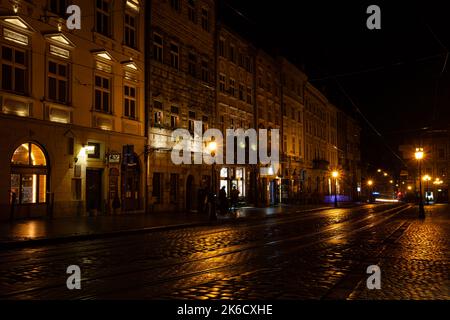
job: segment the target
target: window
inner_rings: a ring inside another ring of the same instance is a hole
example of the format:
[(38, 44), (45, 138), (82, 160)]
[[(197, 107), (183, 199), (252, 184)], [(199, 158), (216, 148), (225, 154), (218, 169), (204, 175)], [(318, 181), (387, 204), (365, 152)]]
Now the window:
[(252, 88), (248, 87), (247, 90), (247, 102), (248, 104), (252, 104), (252, 100), (253, 100), (252, 98), (253, 92)]
[(296, 138), (294, 137), (293, 136), (292, 141), (293, 151), (292, 149), (293, 154), (296, 154)]
[(204, 60), (201, 64), (201, 77), (202, 81), (207, 82), (209, 81), (209, 71), (208, 62)]
[(202, 8), (201, 13), (201, 21), (202, 29), (208, 32), (209, 32), (209, 13), (208, 9), (204, 8)]
[(2, 57), (1, 55), (2, 64), (1, 85), (3, 90), (12, 91), (21, 94), (25, 94), (28, 89), (28, 79), (27, 60), (25, 51), (5, 46), (2, 46)]
[(154, 34), (153, 51), (153, 58), (159, 62), (163, 63), (163, 40), (161, 36), (160, 35)]
[(170, 4), (173, 10), (174, 9), (176, 11), (180, 11), (180, 0), (170, 0)]
[(60, 63), (53, 61), (48, 61), (48, 98), (53, 101), (65, 104), (68, 103), (69, 79), (68, 65), (64, 63)]
[(229, 57), (232, 62), (235, 62), (236, 55), (235, 53), (235, 49), (234, 45), (230, 45), (229, 50)]
[(159, 101), (154, 100), (154, 109), (158, 109), (153, 111), (153, 125), (154, 127), (158, 127), (162, 125), (163, 115), (163, 111), (162, 113), (163, 108), (163, 104)]
[(124, 116), (129, 118), (132, 119), (137, 119), (136, 106), (136, 88), (132, 86), (126, 85), (124, 87)]
[(235, 96), (235, 81), (234, 79), (230, 79), (229, 82), (229, 91), (230, 95)]
[(225, 44), (225, 40), (223, 39), (219, 39), (219, 55), (223, 57), (225, 57), (225, 50), (224, 52)]
[(171, 128), (174, 129), (178, 128), (179, 124), (179, 108), (175, 106), (172, 106), (171, 109), (171, 114), (172, 112), (171, 119)]
[(50, 0), (49, 3), (49, 11), (56, 14), (60, 16), (65, 16), (67, 7), (68, 7), (67, 0)]
[(188, 129), (190, 132), (194, 132), (195, 126), (196, 113), (192, 111), (189, 111), (189, 118), (188, 125)]
[(191, 53), (189, 53), (188, 58), (188, 72), (191, 76), (196, 77), (196, 72), (197, 58), (195, 54)]
[(225, 93), (226, 89), (226, 76), (224, 74), (220, 74), (219, 77), (219, 88), (220, 92)]
[(88, 147), (91, 147), (92, 151), (89, 151), (88, 154), (88, 158), (91, 159), (100, 159), (100, 150), (101, 146), (100, 143), (88, 142)]
[(111, 11), (110, 4), (110, 0), (96, 0), (96, 30), (97, 32), (106, 36), (111, 36), (110, 9)]
[(162, 203), (162, 180), (163, 174), (161, 173), (155, 173), (157, 172), (153, 173), (153, 179), (152, 183), (153, 187), (152, 195), (155, 199), (156, 203)]
[(188, 0), (188, 17), (191, 22), (196, 23), (196, 13), (195, 0)]
[(179, 49), (178, 45), (174, 44), (171, 44), (170, 48), (171, 66), (174, 68), (179, 69)]
[(111, 106), (111, 79), (100, 76), (95, 76), (95, 110), (107, 113), (112, 113)]
[(207, 116), (203, 116), (202, 119), (202, 131), (203, 133), (207, 131), (209, 127), (209, 118)]
[(252, 67), (251, 58), (248, 56), (246, 56), (245, 59), (245, 68), (248, 72), (252, 72)]
[(244, 86), (241, 84), (239, 84), (239, 98), (241, 101), (245, 101), (245, 97), (244, 94), (245, 96), (244, 90)]
[(137, 46), (137, 38), (136, 36), (137, 18), (125, 12), (124, 36), (124, 41), (125, 45), (134, 48), (138, 47)]

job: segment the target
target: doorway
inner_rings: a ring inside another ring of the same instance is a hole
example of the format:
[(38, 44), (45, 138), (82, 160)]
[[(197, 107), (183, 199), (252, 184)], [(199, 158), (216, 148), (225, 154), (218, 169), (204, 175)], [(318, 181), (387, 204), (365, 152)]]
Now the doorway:
[(102, 211), (102, 175), (103, 173), (101, 169), (86, 169), (86, 202), (87, 210), (92, 216)]
[(194, 177), (191, 175), (189, 175), (187, 179), (186, 186), (186, 209), (188, 212), (192, 210), (193, 208), (194, 191)]

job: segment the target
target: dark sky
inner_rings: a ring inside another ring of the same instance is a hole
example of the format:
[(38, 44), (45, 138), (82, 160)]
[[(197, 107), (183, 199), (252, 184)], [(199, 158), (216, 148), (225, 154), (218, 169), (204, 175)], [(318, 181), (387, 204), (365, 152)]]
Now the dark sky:
[[(337, 84), (338, 82), (367, 118), (381, 134), (383, 138), (377, 137), (362, 120), (363, 134), (362, 148), (364, 159), (376, 166), (383, 165), (391, 167), (399, 163), (386, 147), (386, 142), (396, 151), (398, 141), (406, 134), (424, 127), (440, 127), (449, 125), (450, 115), (450, 58), (446, 71), (441, 75), (450, 41), (450, 10), (446, 9), (445, 2), (392, 0), (388, 1), (358, 1), (340, 0), (330, 1), (316, 0), (312, 1), (292, 0), (264, 1), (260, 0), (224, 0), (222, 12), (226, 21), (233, 25), (248, 38), (269, 51), (281, 53), (299, 65), (304, 65), (311, 82), (319, 88), (325, 88), (326, 93), (335, 104), (360, 118)], [(381, 8), (382, 30), (367, 30), (367, 6), (375, 4)], [(236, 9), (246, 17), (241, 17), (229, 7)]]

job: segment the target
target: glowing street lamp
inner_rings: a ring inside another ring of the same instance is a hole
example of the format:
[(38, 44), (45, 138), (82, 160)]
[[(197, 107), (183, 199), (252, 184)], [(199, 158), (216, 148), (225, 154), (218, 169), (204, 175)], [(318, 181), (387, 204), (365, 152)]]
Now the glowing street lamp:
[(418, 163), (419, 177), (419, 189), (420, 194), (419, 201), (419, 218), (424, 219), (425, 217), (425, 213), (423, 201), (422, 188), (422, 179), (420, 179), (422, 175), (421, 170), (421, 163), (424, 157), (424, 153), (423, 148), (416, 148), (415, 157)]
[(336, 171), (333, 171), (331, 175), (332, 175), (332, 176), (335, 180), (335, 188), (334, 192), (335, 190), (334, 199), (334, 206), (337, 207), (338, 207), (337, 194), (337, 181), (339, 176), (339, 172), (335, 170)]
[(371, 204), (372, 200), (373, 192), (373, 187), (374, 183), (373, 180), (368, 180), (367, 184), (369, 188), (369, 201)]
[[(216, 199), (215, 189), (216, 185), (215, 178), (215, 174), (216, 170), (215, 165), (216, 165), (215, 160), (213, 160), (211, 168), (212, 172), (211, 173), (211, 191), (210, 198), (211, 204), (210, 219), (213, 220), (217, 220), (216, 209)], [(208, 147), (211, 157), (215, 157), (217, 149), (217, 144), (218, 143), (213, 140), (209, 142)]]

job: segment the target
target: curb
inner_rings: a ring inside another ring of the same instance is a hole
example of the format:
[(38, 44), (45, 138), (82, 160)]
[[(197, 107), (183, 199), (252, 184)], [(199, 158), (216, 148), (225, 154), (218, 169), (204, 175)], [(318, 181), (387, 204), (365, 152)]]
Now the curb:
[(53, 244), (60, 244), (81, 241), (88, 241), (92, 240), (113, 238), (123, 236), (135, 235), (161, 231), (166, 231), (182, 229), (193, 227), (212, 226), (222, 225), (240, 222), (246, 222), (265, 219), (273, 219), (281, 216), (284, 217), (297, 214), (322, 211), (334, 208), (332, 207), (322, 207), (320, 208), (316, 208), (290, 212), (292, 213), (279, 214), (279, 213), (268, 216), (255, 218), (246, 217), (240, 218), (232, 218), (213, 221), (209, 221), (189, 223), (143, 228), (122, 230), (98, 233), (81, 234), (77, 234), (65, 236), (45, 238), (41, 238), (22, 240), (0, 241), (0, 251), (3, 250), (19, 248), (27, 248)]

